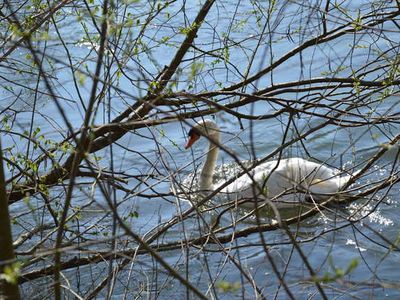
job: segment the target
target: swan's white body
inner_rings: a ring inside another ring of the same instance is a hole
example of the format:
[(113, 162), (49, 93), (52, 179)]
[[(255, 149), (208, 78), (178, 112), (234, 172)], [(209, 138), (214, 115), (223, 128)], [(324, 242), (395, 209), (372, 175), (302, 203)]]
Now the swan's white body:
[[(351, 177), (351, 175), (341, 176), (340, 171), (336, 169), (329, 168), (321, 164), (295, 157), (297, 158), (291, 158), (271, 161), (263, 163), (245, 174), (235, 179), (232, 183), (221, 189), (221, 193), (227, 194), (230, 199), (243, 199), (256, 200), (269, 199), (286, 202), (301, 202), (307, 197), (315, 201), (321, 201), (327, 199), (341, 191)], [(200, 136), (206, 136), (210, 141), (210, 145), (205, 164), (200, 175), (199, 185), (200, 191), (212, 191), (222, 186), (226, 181), (220, 182), (213, 184), (212, 180), (216, 162), (218, 155), (218, 148), (216, 144), (219, 144), (220, 135), (218, 126), (212, 120), (204, 120), (195, 125), (189, 133), (190, 138), (185, 148), (189, 148)]]
[[(334, 195), (348, 182), (351, 176), (340, 176), (338, 170), (332, 169), (317, 163), (300, 158), (290, 158), (266, 162), (258, 166), (249, 172), (251, 176), (246, 174), (238, 178), (226, 187), (221, 190), (221, 193), (226, 193), (230, 199), (245, 199), (264, 198), (276, 200), (285, 203), (302, 202), (306, 197), (312, 200), (317, 201), (325, 200)], [(257, 183), (259, 187), (255, 188), (253, 183)]]

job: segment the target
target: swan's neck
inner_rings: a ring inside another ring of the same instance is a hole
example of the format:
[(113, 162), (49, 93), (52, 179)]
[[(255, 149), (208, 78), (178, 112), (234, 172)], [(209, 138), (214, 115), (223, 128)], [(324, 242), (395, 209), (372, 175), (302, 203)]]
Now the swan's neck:
[[(209, 149), (205, 163), (201, 172), (200, 178), (200, 182), (199, 184), (200, 190), (211, 190), (212, 188), (212, 181), (215, 167), (218, 155), (218, 147), (210, 141)], [(215, 134), (210, 138), (218, 142), (219, 142), (219, 134)]]

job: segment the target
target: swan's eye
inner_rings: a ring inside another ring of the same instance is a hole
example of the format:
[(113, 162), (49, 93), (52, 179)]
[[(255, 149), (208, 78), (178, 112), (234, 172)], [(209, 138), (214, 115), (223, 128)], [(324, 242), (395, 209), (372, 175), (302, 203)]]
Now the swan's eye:
[(199, 131), (193, 128), (188, 132), (189, 139), (185, 147), (185, 149), (187, 149), (193, 145), (200, 137)]

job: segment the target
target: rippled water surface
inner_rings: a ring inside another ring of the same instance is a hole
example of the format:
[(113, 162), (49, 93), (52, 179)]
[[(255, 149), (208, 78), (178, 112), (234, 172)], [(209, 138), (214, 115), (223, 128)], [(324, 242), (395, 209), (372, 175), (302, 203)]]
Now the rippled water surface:
[[(273, 267), (284, 277), (286, 283), (298, 299), (319, 299), (309, 267), (321, 278), (326, 276), (325, 288), (330, 298), (345, 299), (400, 298), (400, 276), (398, 244), (400, 223), (399, 186), (395, 185), (349, 203), (334, 204), (309, 217), (296, 221), (296, 217), (315, 207), (310, 203), (279, 211), (281, 220), (292, 220), (287, 230), (299, 241), (299, 248), (295, 248), (286, 230), (276, 226), (278, 218), (270, 208), (258, 211), (258, 217), (249, 209), (224, 206), (224, 199), (216, 196), (190, 217), (170, 228), (153, 245), (178, 242), (168, 251), (160, 252), (163, 258), (205, 293), (213, 280), (230, 283), (238, 288), (219, 293), (220, 299), (254, 299), (254, 290), (243, 274), (247, 272), (270, 300), (275, 296), (279, 282)], [(194, 203), (183, 196), (176, 197), (170, 193), (172, 185), (176, 192), (182, 192), (182, 182), (191, 201), (197, 198), (190, 190), (197, 184), (196, 176), (201, 168), (209, 142), (202, 138), (191, 150), (184, 150), (189, 124), (173, 122), (162, 125), (135, 130), (122, 137), (113, 148), (115, 170), (130, 176), (128, 182), (120, 181), (125, 190), (116, 191), (118, 211), (133, 231), (146, 237), (173, 218), (192, 208)], [(282, 157), (305, 157), (351, 171), (361, 168), (392, 136), (398, 133), (398, 125), (385, 126), (347, 127), (327, 126), (283, 150)], [(288, 131), (286, 127), (289, 116), (285, 115), (265, 120), (241, 121), (226, 113), (221, 112), (211, 115), (222, 129), (221, 142), (239, 159), (247, 165), (268, 155), (282, 144), (284, 134), (290, 139), (321, 123), (321, 119), (302, 114), (296, 116)], [(138, 254), (134, 262), (121, 272), (112, 299), (120, 299), (127, 294), (128, 299), (141, 288), (141, 298), (156, 297), (153, 290), (160, 289), (160, 299), (179, 299), (186, 296), (186, 289), (170, 278), (150, 256)], [(102, 241), (89, 247), (90, 251), (110, 249), (108, 233), (112, 225), (112, 215), (100, 191), (90, 182), (75, 190), (73, 206), (86, 206), (80, 213), (80, 220), (70, 226), (85, 232), (88, 237)], [(351, 38), (346, 37), (338, 44), (332, 45), (328, 54), (326, 49), (305, 50), (301, 62), (298, 58), (290, 61), (290, 67), (279, 67), (274, 74), (275, 83), (303, 79), (302, 69), (318, 77), (326, 66), (326, 57), (334, 52), (347, 51)], [(352, 186), (353, 196), (363, 191), (370, 185), (388, 176), (393, 168), (397, 171), (398, 146), (394, 146)], [(34, 122), (47, 137), (62, 140), (59, 131), (64, 127), (56, 108), (48, 98), (42, 97), (38, 103), (40, 113)], [(93, 268), (85, 266), (78, 270), (66, 270), (64, 275), (76, 289), (85, 290), (87, 283), (98, 284), (108, 270), (107, 262), (101, 262)], [(10, 207), (12, 215), (20, 217), (20, 223), (14, 227), (16, 237), (27, 228), (41, 222), (51, 221), (51, 217), (44, 213), (33, 218), (29, 213), (32, 208), (25, 202), (18, 202)], [(220, 150), (216, 175), (221, 179), (240, 171), (231, 154)], [(236, 10), (229, 1), (222, 1), (218, 10), (213, 11), (210, 22), (219, 18), (219, 26), (226, 28), (229, 24), (224, 15)], [(72, 124), (80, 127), (84, 112), (77, 101), (63, 103)], [(262, 101), (237, 110), (242, 113), (265, 114), (277, 111), (273, 104)], [(388, 109), (398, 113), (398, 95), (386, 99), (374, 108), (374, 112), (385, 114)], [(25, 295), (31, 295), (50, 285), (51, 280), (41, 279), (23, 287)], [(66, 81), (58, 93), (74, 99), (70, 77), (67, 71), (57, 74)], [(215, 69), (214, 77), (227, 85), (238, 81), (238, 77), (225, 73), (224, 68)], [(28, 104), (19, 101), (14, 108), (21, 110), (21, 129), (30, 123)], [(296, 46), (286, 37), (274, 50), (274, 57), (279, 57)], [(137, 245), (118, 228), (116, 234), (120, 236), (117, 248), (132, 249)], [(195, 244), (195, 239), (206, 234), (212, 227), (224, 240), (220, 245), (208, 234), (209, 241)], [(250, 74), (271, 63), (262, 50), (254, 59), (257, 63), (251, 68)], [(230, 53), (230, 62), (244, 72), (242, 48)], [(160, 65), (169, 65), (173, 52), (154, 51)], [(100, 165), (105, 168), (109, 166), (111, 151), (109, 147), (96, 155), (102, 158)], [(78, 43), (73, 46), (74, 56), (85, 56), (88, 44)], [(199, 92), (215, 89), (217, 84), (204, 82), (197, 85)], [(113, 114), (124, 109), (127, 104), (123, 101), (114, 101)], [(2, 140), (4, 148), (14, 145), (25, 149), (8, 136)], [(197, 38), (204, 45), (210, 38), (210, 32), (202, 31)], [(26, 251), (41, 239), (36, 235), (20, 252)], [(82, 254), (73, 249), (65, 254), (65, 258), (78, 257)], [(270, 79), (263, 79), (256, 83), (259, 88), (271, 85)], [(235, 36), (250, 37), (252, 33), (247, 30), (234, 32)], [(60, 196), (61, 203), (65, 196), (63, 187), (50, 192)], [(129, 80), (121, 78), (120, 89), (130, 89)], [(30, 205), (43, 207), (42, 199), (33, 199)], [(191, 19), (198, 7), (189, 5), (188, 14)], [(97, 117), (100, 125), (107, 114), (105, 109)], [(142, 62), (150, 71), (154, 66), (149, 59)], [(282, 286), (277, 298), (287, 299)], [(257, 40), (250, 40), (245, 47), (255, 47)], [(289, 3), (285, 14), (294, 15)], [(192, 247), (184, 247), (184, 241), (193, 241)], [(271, 225), (261, 233), (256, 227)], [(245, 11), (253, 6), (247, 4), (240, 8)], [(357, 67), (357, 60), (365, 56), (359, 55), (352, 63)], [(307, 94), (299, 91), (296, 97), (301, 98)], [(46, 257), (41, 267), (52, 260)], [(257, 24), (251, 19), (249, 29)], [(285, 32), (285, 22), (278, 27)], [(90, 90), (82, 90), (86, 98)], [(72, 33), (75, 27), (72, 23), (69, 27)], [(161, 197), (150, 197), (159, 192)], [(238, 272), (238, 261), (243, 272)], [(139, 173), (144, 178), (134, 178)], [(241, 235), (237, 239), (232, 233)], [(83, 184), (86, 179), (78, 178)], [(361, 1), (354, 1), (355, 7)]]

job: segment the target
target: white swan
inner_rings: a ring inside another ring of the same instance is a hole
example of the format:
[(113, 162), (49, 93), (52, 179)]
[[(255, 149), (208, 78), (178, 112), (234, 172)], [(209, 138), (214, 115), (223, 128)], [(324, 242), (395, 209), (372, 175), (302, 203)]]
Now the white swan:
[[(284, 203), (290, 202), (291, 204), (301, 202), (308, 198), (316, 202), (325, 200), (339, 192), (351, 178), (351, 175), (341, 176), (341, 170), (329, 168), (321, 164), (295, 157), (297, 158), (292, 158), (270, 161), (261, 164), (250, 171), (251, 178), (247, 173), (241, 176), (220, 191), (226, 193), (230, 200), (237, 199), (250, 199), (250, 200), (267, 198)], [(199, 189), (202, 191), (211, 191), (216, 189), (227, 181), (213, 183), (213, 176), (219, 149), (217, 145), (220, 143), (220, 132), (218, 127), (214, 121), (210, 120), (204, 120), (197, 123), (189, 132), (189, 139), (184, 149), (191, 147), (202, 135), (206, 137), (210, 140), (209, 151), (199, 179)], [(255, 189), (255, 182), (258, 184), (259, 188)]]

